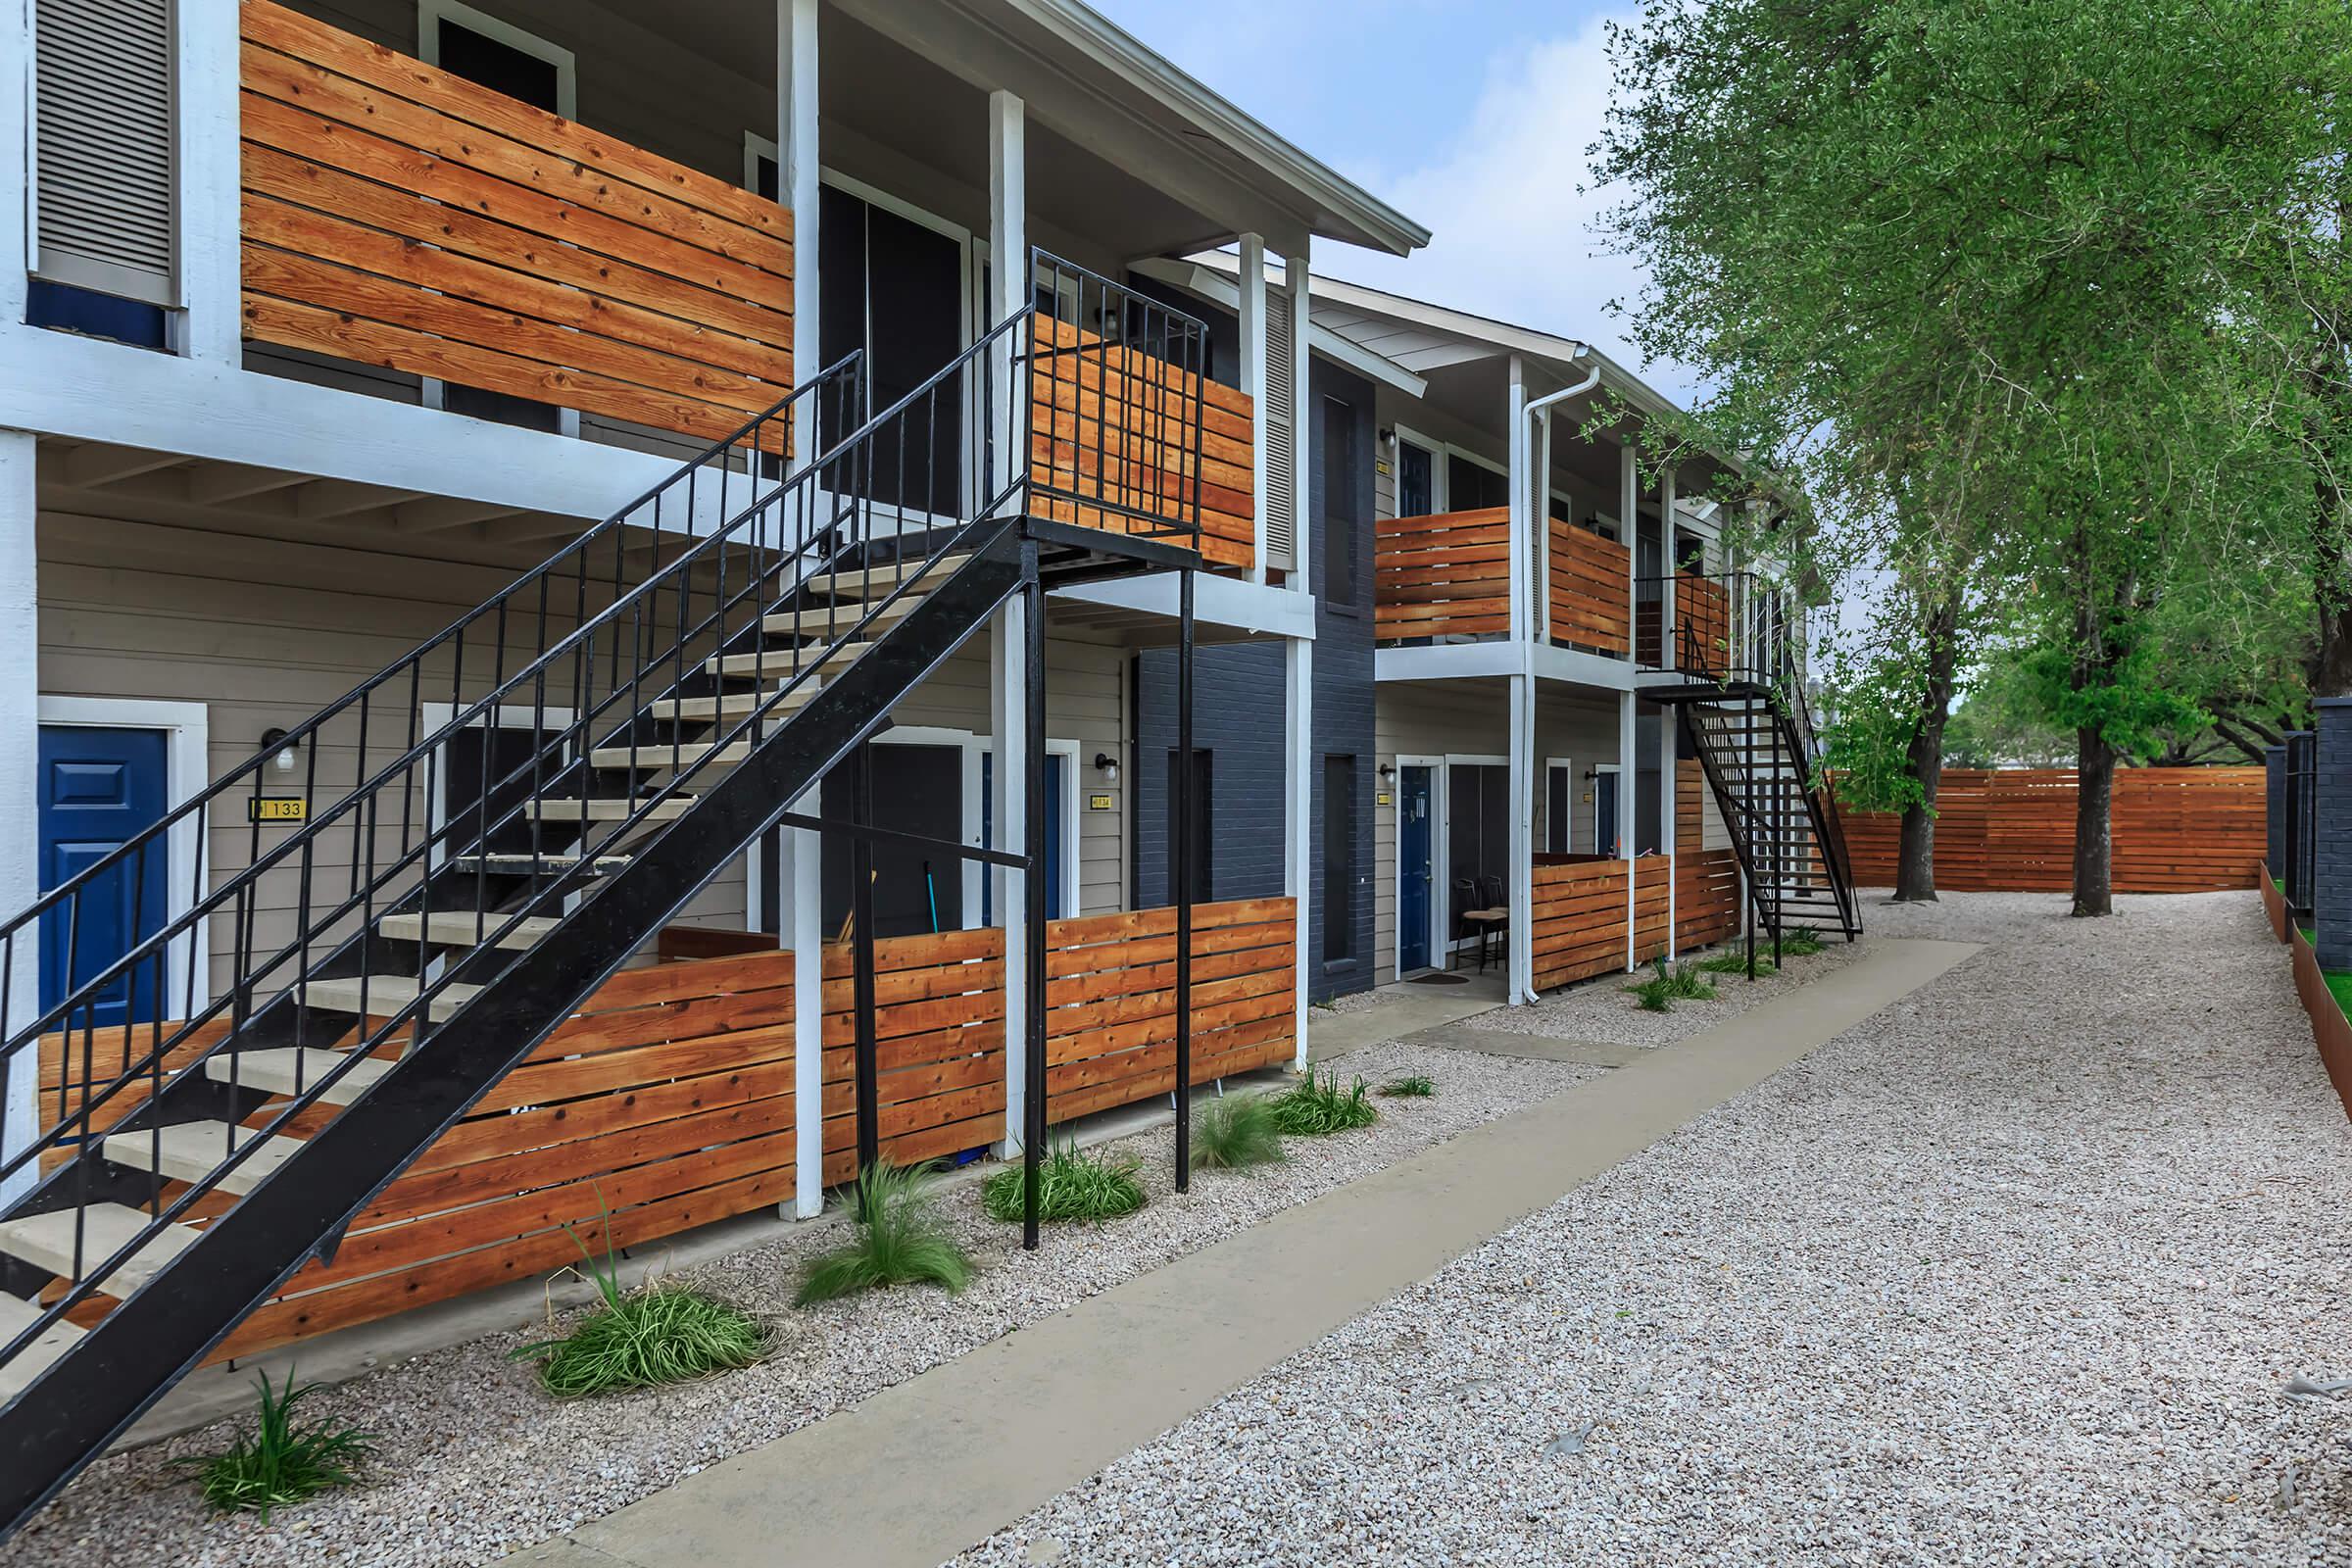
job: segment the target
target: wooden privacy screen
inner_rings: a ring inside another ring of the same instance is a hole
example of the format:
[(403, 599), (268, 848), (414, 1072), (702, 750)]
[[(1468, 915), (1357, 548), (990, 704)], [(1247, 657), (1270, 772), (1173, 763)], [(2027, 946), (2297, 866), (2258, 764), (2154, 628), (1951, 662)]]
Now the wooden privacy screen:
[(1730, 939), (1740, 931), (1740, 873), (1736, 851), (1729, 848), (1704, 849), (1706, 786), (1702, 764), (1689, 758), (1677, 762), (1675, 940), (1678, 953)]
[(1549, 636), (1556, 642), (1616, 657), (1631, 656), (1631, 552), (1624, 546), (1555, 516), (1549, 526)]
[[(1048, 959), (1049, 1114), (1057, 1121), (1171, 1092), (1175, 1083), (1175, 910), (1166, 908), (1051, 922)], [(1273, 898), (1195, 906), (1193, 935), (1193, 1079), (1197, 1083), (1293, 1060), (1296, 1049), (1296, 900)]]
[(784, 396), (792, 383), (792, 250), (789, 215), (777, 204), (264, 0), (242, 4), (243, 312), (246, 337), (706, 438), (725, 437)]
[[(1540, 991), (1625, 969), (1628, 961), (1627, 861), (1594, 859), (1534, 866), (1533, 951), (1534, 986)], [(1630, 862), (1635, 888), (1631, 914), (1634, 962), (1644, 963), (1667, 953), (1670, 876), (1675, 879), (1677, 949), (1722, 940), (1739, 930), (1736, 858), (1730, 851), (1703, 851), (1690, 856), (1645, 856)]]
[(1450, 635), (1500, 636), (1509, 630), (1509, 513), (1506, 507), (1381, 520), (1376, 523), (1376, 638), (1383, 643)]
[[(2266, 850), (2264, 769), (2253, 767), (2125, 768), (2116, 773), (2112, 814), (2114, 889), (2124, 893), (2171, 893), (2238, 890), (2250, 885)], [(1936, 866), (1937, 887), (1951, 891), (2067, 892), (2071, 889), (2078, 794), (2074, 769), (1945, 770), (1939, 784), (1936, 832)], [(1900, 818), (1891, 813), (1838, 810), (1857, 884), (1888, 887), (1894, 880)]]
[[(564, 1225), (599, 1243), (608, 1213), (615, 1244), (632, 1247), (786, 1200), (796, 1188), (794, 955), (739, 935), (662, 944), (666, 951), (739, 949), (730, 955), (663, 963), (617, 974), (362, 1213), (329, 1265), (309, 1264), (213, 1353), (233, 1357), (564, 1267), (580, 1256)], [(1003, 932), (995, 928), (880, 940), (875, 946), (882, 1152), (907, 1164), (992, 1144), (1004, 1135), (1005, 1100)], [(1049, 929), (1050, 1087), (1056, 1121), (1156, 1096), (1173, 1087), (1173, 909), (1054, 921)], [(1198, 906), (1195, 917), (1195, 1057), (1197, 1082), (1289, 1061), (1295, 1053), (1295, 900), (1276, 899)], [(854, 1004), (850, 950), (832, 946), (824, 956), (824, 1180), (846, 1181), (855, 1163)], [(150, 1037), (144, 1028), (43, 1038), (39, 1061), (44, 1121), (79, 1107), (82, 1084), (110, 1082)], [(137, 1107), (144, 1096), (118, 1096), (100, 1117), (101, 1131)], [(216, 1194), (193, 1206), (192, 1223), (206, 1222), (226, 1205)], [(315, 1109), (280, 1131), (306, 1137), (325, 1119)], [(180, 1054), (185, 1061), (223, 1031), (210, 1027)]]
[[(1031, 476), (1034, 513), (1054, 520), (1183, 545), (1198, 514), (1200, 557), (1209, 564), (1248, 569), (1255, 560), (1254, 424), (1252, 401), (1246, 393), (1192, 374), (1138, 349), (1110, 344), (1075, 325), (1040, 317), (1033, 318)], [(1198, 451), (1192, 430), (1196, 413), (1200, 421)]]
[[(1655, 597), (1644, 597), (1636, 607), (1635, 631), (1643, 659), (1678, 668), (1688, 648), (1712, 668), (1723, 668), (1728, 662), (1731, 623), (1728, 594), (1722, 583), (1695, 572), (1684, 571), (1676, 575), (1675, 632), (1670, 649), (1661, 639), (1661, 602)], [(1648, 579), (1647, 593), (1663, 586), (1658, 579)]]

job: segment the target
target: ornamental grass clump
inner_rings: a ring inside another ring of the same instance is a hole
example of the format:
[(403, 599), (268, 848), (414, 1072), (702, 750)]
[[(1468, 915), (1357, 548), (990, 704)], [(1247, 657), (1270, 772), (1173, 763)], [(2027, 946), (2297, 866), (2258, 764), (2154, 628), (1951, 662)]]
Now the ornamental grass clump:
[(1778, 947), (1782, 956), (1808, 956), (1817, 955), (1823, 951), (1823, 942), (1819, 930), (1808, 926), (1797, 926), (1782, 932)]
[(902, 1169), (880, 1161), (861, 1174), (851, 1194), (853, 1235), (850, 1241), (811, 1259), (794, 1303), (801, 1306), (841, 1298), (870, 1289), (929, 1283), (957, 1295), (969, 1281), (972, 1266), (937, 1206), (936, 1178), (928, 1165)]
[(1191, 1165), (1197, 1169), (1245, 1169), (1287, 1159), (1269, 1100), (1253, 1096), (1234, 1096), (1213, 1101), (1196, 1116), (1191, 1132)]
[(372, 1453), (372, 1437), (335, 1422), (305, 1423), (295, 1418), (295, 1405), (324, 1386), (317, 1383), (297, 1385), (290, 1367), (282, 1390), (272, 1385), (266, 1371), (259, 1376), (259, 1421), (251, 1438), (241, 1434), (225, 1451), (177, 1459), (175, 1465), (195, 1470), (204, 1500), (217, 1513), (255, 1511), (266, 1524), (274, 1508), (300, 1502), (323, 1491), (357, 1483), (354, 1467)]
[(1375, 1093), (1385, 1098), (1431, 1098), (1435, 1092), (1434, 1080), (1425, 1075), (1412, 1074), (1394, 1077), (1383, 1083)]
[(1310, 1065), (1306, 1077), (1269, 1102), (1276, 1128), (1283, 1134), (1297, 1136), (1323, 1136), (1369, 1126), (1379, 1119), (1379, 1111), (1369, 1103), (1367, 1084), (1358, 1076), (1350, 1089), (1341, 1089), (1336, 1071), (1319, 1080)]
[(1717, 995), (1714, 985), (1688, 962), (1670, 969), (1663, 957), (1653, 961), (1653, 973), (1649, 978), (1624, 989), (1637, 997), (1642, 1009), (1657, 1012), (1670, 1012), (1674, 1002), (1687, 1000), (1713, 1001)]
[[(1146, 1204), (1146, 1195), (1140, 1181), (1141, 1159), (1133, 1154), (1102, 1155), (1081, 1152), (1071, 1143), (1051, 1151), (1039, 1164), (1039, 1215), (1045, 1221), (1080, 1220), (1094, 1223), (1134, 1212)], [(982, 1190), (983, 1206), (992, 1218), (1017, 1224), (1024, 1219), (1025, 1165), (1016, 1161), (990, 1175)]]
[(609, 1219), (606, 1224), (606, 1257), (602, 1266), (570, 1228), (602, 1301), (569, 1335), (521, 1347), (510, 1353), (514, 1359), (536, 1360), (542, 1388), (556, 1398), (571, 1399), (688, 1381), (755, 1363), (765, 1353), (770, 1337), (760, 1323), (738, 1309), (697, 1291), (654, 1284), (630, 1293), (620, 1288)]
[[(1732, 951), (1713, 956), (1696, 963), (1699, 970), (1713, 974), (1745, 976), (1748, 971), (1748, 959), (1741, 952)], [(1754, 975), (1760, 979), (1770, 977), (1777, 973), (1777, 966), (1771, 958), (1759, 955), (1754, 960)]]

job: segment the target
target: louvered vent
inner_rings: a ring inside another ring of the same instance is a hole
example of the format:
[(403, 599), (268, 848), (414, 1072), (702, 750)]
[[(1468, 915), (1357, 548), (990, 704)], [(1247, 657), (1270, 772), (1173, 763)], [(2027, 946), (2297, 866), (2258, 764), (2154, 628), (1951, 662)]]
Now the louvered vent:
[(1292, 302), (1285, 291), (1268, 289), (1266, 299), (1266, 450), (1265, 457), (1267, 567), (1286, 570), (1297, 570), (1296, 549), (1295, 360), (1291, 322)]
[(172, 87), (172, 0), (35, 0), (37, 274), (49, 279), (165, 306), (173, 304)]

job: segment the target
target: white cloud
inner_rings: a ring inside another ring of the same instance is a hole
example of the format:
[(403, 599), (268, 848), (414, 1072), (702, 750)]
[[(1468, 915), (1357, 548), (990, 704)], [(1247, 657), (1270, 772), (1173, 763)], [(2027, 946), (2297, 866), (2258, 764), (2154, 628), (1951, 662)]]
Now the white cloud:
[(1400, 171), (1352, 170), (1356, 178), (1434, 230), (1433, 244), (1409, 259), (1327, 245), (1318, 251), (1317, 270), (1520, 324), (1590, 341), (1680, 402), (1692, 392), (1690, 372), (1672, 362), (1645, 365), (1625, 335), (1626, 318), (1607, 309), (1613, 300), (1637, 311), (1644, 274), (1633, 259), (1614, 253), (1596, 221), (1619, 193), (1593, 187), (1587, 151), (1602, 130), (1610, 87), (1603, 17), (1593, 17), (1578, 31), (1492, 62), (1474, 108), (1460, 129), (1435, 148), (1427, 163)]

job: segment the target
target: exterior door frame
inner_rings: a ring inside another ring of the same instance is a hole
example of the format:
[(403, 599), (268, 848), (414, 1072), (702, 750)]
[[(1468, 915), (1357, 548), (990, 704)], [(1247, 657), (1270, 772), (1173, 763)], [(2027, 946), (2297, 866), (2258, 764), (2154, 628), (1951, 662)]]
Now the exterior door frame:
[[(1431, 896), (1426, 915), (1425, 949), (1433, 960), (1450, 954), (1444, 937), (1446, 910), (1449, 906), (1449, 884), (1446, 875), (1446, 760), (1443, 755), (1398, 753), (1391, 760), (1398, 771), (1397, 800), (1402, 800), (1401, 781), (1404, 768), (1425, 766), (1431, 774), (1430, 860)], [(1402, 893), (1404, 873), (1401, 805), (1391, 808), (1396, 813), (1392, 873), (1392, 906), (1396, 912), (1392, 931), (1392, 974), (1399, 981), (1406, 975), (1401, 959), (1404, 945)]]
[[(1626, 832), (1624, 819), (1626, 804), (1621, 765), (1615, 762), (1594, 763), (1594, 774), (1620, 775), (1615, 792), (1615, 807), (1618, 817), (1618, 836), (1621, 842)], [(1619, 853), (1618, 848), (1601, 846), (1599, 831), (1600, 793), (1596, 786), (1592, 806), (1592, 826), (1596, 853), (1617, 857)]]
[[(208, 705), (195, 702), (42, 695), (37, 702), (38, 726), (121, 728), (159, 731), (165, 734), (167, 755), (166, 814), (199, 794), (210, 783)], [(187, 916), (196, 906), (195, 889), (200, 883), (211, 892), (207, 850), (197, 813), (172, 827), (168, 836), (166, 924)], [(172, 1000), (186, 999), (195, 1012), (210, 1005), (209, 920), (195, 922), (184, 939), (171, 944), (165, 972)]]
[(1511, 763), (1506, 754), (1457, 754), (1447, 753), (1442, 760), (1448, 776), (1446, 786), (1438, 793), (1445, 806), (1445, 813), (1441, 819), (1444, 830), (1440, 837), (1441, 847), (1435, 858), (1443, 868), (1444, 913), (1436, 916), (1440, 938), (1432, 947), (1433, 956), (1442, 953), (1447, 961), (1445, 966), (1449, 968), (1463, 942), (1469, 940), (1446, 935), (1451, 917), (1450, 817), (1452, 803), (1449, 778), (1450, 768), (1456, 765), (1497, 766), (1507, 769)]
[(1551, 772), (1556, 769), (1567, 772), (1569, 785), (1569, 803), (1568, 821), (1565, 835), (1566, 847), (1561, 853), (1574, 854), (1573, 809), (1576, 780), (1571, 758), (1565, 756), (1557, 756), (1544, 759), (1544, 819), (1546, 840), (1551, 826), (1549, 808), (1549, 780)]

